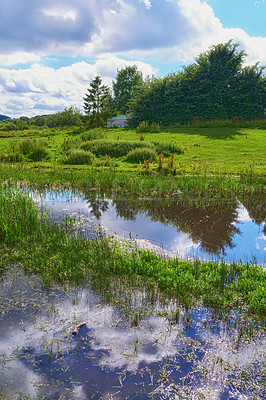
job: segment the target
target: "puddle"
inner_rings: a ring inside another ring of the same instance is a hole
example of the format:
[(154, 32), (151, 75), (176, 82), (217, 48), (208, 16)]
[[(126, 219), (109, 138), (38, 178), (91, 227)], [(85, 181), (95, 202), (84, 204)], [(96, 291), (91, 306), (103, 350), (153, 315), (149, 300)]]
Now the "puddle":
[(197, 207), (191, 202), (187, 205), (178, 199), (166, 199), (158, 202), (154, 199), (120, 198), (107, 198), (94, 192), (85, 195), (67, 191), (46, 191), (41, 194), (34, 192), (32, 196), (49, 210), (51, 217), (59, 221), (69, 222), (68, 218), (73, 219), (75, 225), (85, 235), (89, 236), (95, 233), (95, 227), (99, 228), (108, 235), (117, 235), (125, 239), (134, 238), (138, 246), (149, 248), (155, 251), (164, 251), (171, 256), (177, 256), (183, 258), (197, 258), (201, 260), (211, 260), (218, 261), (222, 259), (229, 262), (254, 262), (265, 265), (266, 263), (265, 203), (256, 206), (246, 203), (249, 210), (239, 201), (224, 203), (218, 207), (203, 206)]
[[(263, 383), (263, 366), (266, 356), (266, 337), (251, 321), (237, 321), (237, 316), (231, 317), (229, 323), (212, 315), (211, 311), (203, 307), (187, 312), (172, 302), (163, 302), (156, 296), (121, 286), (117, 280), (106, 293), (88, 286), (73, 288), (54, 287), (47, 289), (37, 277), (24, 275), (15, 268), (7, 272), (3, 272), (0, 284), (0, 303), (2, 312), (0, 318), (0, 397), (16, 399), (19, 393), (30, 394), (33, 399), (43, 396), (53, 399), (91, 399), (200, 399), (263, 399), (265, 394)], [(74, 337), (71, 332), (75, 325), (83, 321), (88, 322)]]

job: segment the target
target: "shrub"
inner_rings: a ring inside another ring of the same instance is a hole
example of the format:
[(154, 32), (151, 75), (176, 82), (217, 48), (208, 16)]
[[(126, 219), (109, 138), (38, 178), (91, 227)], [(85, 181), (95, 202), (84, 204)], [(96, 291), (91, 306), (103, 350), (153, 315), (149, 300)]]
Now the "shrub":
[(47, 115), (45, 118), (45, 122), (47, 126), (51, 128), (61, 126), (76, 126), (81, 124), (81, 115), (80, 111), (77, 107), (73, 106), (71, 106), (66, 108), (61, 112), (60, 112), (53, 114)]
[(66, 154), (67, 155), (72, 151), (78, 148), (82, 142), (83, 141), (79, 138), (75, 139), (68, 138), (66, 141), (65, 138), (61, 147), (61, 152)]
[(157, 155), (155, 149), (151, 147), (144, 147), (142, 148), (137, 148), (133, 150), (132, 150), (126, 155), (125, 160), (129, 162), (136, 163), (143, 162), (146, 160), (153, 161), (156, 159)]
[(69, 155), (64, 158), (63, 158), (62, 162), (63, 164), (80, 165), (90, 165), (94, 163), (95, 159), (95, 158), (94, 154), (89, 151), (87, 151), (80, 149), (75, 149), (77, 150), (72, 150), (69, 154)]
[(103, 156), (118, 157), (122, 157), (128, 154), (132, 150), (139, 148), (154, 147), (153, 145), (149, 145), (145, 143), (141, 142), (127, 141), (115, 141), (97, 140), (93, 140), (95, 141), (90, 141), (83, 143), (80, 147), (85, 150), (88, 150), (95, 154), (98, 157)]
[(26, 139), (19, 144), (18, 148), (21, 153), (26, 156), (29, 160), (34, 161), (38, 161), (42, 160), (47, 157), (49, 153), (48, 152), (43, 145), (39, 143), (32, 139)]
[(105, 138), (106, 134), (102, 129), (96, 129), (98, 128), (82, 133), (81, 138), (83, 141), (87, 141), (101, 139)]
[(156, 142), (154, 143), (156, 150), (156, 151), (158, 154), (162, 154), (165, 156), (169, 156), (173, 154), (173, 153), (178, 154), (183, 154), (184, 152), (182, 148), (180, 147), (175, 143), (172, 143)]
[(19, 162), (23, 160), (23, 157), (21, 153), (17, 152), (10, 152), (12, 153), (8, 153), (0, 154), (0, 161), (3, 162), (7, 162), (5, 163), (12, 162)]
[(139, 132), (145, 133), (146, 132), (155, 133), (159, 133), (160, 131), (160, 124), (152, 122), (151, 124), (146, 121), (143, 121), (138, 125), (137, 130)]

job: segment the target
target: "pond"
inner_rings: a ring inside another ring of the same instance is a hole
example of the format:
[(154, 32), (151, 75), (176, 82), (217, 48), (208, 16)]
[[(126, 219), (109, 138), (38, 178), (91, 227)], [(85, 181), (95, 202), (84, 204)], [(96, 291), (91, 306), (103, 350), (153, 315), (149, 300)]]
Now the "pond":
[[(1, 271), (0, 293), (0, 304), (2, 312), (0, 319), (0, 398), (15, 399), (27, 393), (33, 398), (70, 399), (177, 399), (264, 399), (265, 387), (263, 379), (263, 366), (266, 355), (266, 338), (256, 323), (243, 319), (236, 314), (221, 318), (214, 314), (209, 309), (201, 307), (187, 311), (173, 302), (162, 298), (154, 293), (139, 292), (137, 288), (129, 287), (116, 279), (107, 291), (98, 289), (100, 282), (77, 288), (55, 286), (46, 288), (38, 277), (28, 276), (14, 266), (10, 271)], [(84, 320), (87, 324), (75, 336), (71, 335), (73, 327)]]
[[(91, 281), (77, 287), (70, 285), (61, 286), (56, 284), (46, 287), (40, 277), (26, 274), (16, 265), (5, 266), (2, 262), (0, 269), (0, 399), (79, 399), (114, 400), (183, 399), (234, 400), (265, 399), (265, 374), (266, 342), (265, 327), (251, 317), (234, 311), (219, 313), (200, 304), (191, 309), (187, 309), (161, 293), (138, 288), (136, 284), (117, 277), (107, 282), (91, 276)], [(152, 198), (112, 197), (93, 191), (84, 194), (65, 190), (47, 190), (42, 192), (30, 191), (30, 195), (40, 204), (40, 212), (49, 211), (50, 216), (64, 227), (87, 237), (96, 237), (100, 234), (114, 235), (119, 239), (130, 239), (137, 245), (171, 256), (232, 261), (252, 261), (265, 264), (265, 204), (261, 202), (253, 203), (249, 198), (216, 204), (203, 203), (191, 198), (170, 197), (156, 201)], [(77, 335), (72, 334), (74, 327), (83, 321), (87, 324), (80, 328)]]
[(266, 213), (265, 202), (254, 204), (245, 199), (241, 202), (237, 200), (224, 202), (212, 206), (202, 203), (198, 205), (196, 200), (190, 198), (186, 201), (177, 197), (172, 197), (157, 201), (153, 198), (140, 199), (135, 197), (109, 198), (94, 191), (85, 194), (78, 194), (71, 191), (49, 191), (41, 193), (31, 191), (32, 197), (48, 209), (52, 218), (62, 222), (68, 222), (68, 218), (74, 219), (73, 225), (78, 226), (84, 235), (91, 235), (97, 226), (103, 232), (123, 238), (135, 240), (136, 245), (158, 251), (162, 251), (171, 256), (177, 256), (182, 258), (218, 261), (222, 259), (229, 262), (252, 262), (266, 265)]

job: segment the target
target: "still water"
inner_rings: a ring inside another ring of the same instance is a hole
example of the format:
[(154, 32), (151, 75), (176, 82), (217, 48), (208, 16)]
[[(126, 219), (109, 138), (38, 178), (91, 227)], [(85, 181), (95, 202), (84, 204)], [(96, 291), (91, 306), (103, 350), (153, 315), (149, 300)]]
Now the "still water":
[[(266, 355), (266, 338), (259, 326), (236, 315), (232, 315), (228, 320), (220, 318), (204, 307), (187, 311), (170, 300), (166, 302), (155, 293), (139, 292), (137, 288), (127, 287), (117, 279), (106, 292), (89, 285), (77, 288), (54, 286), (46, 289), (38, 277), (28, 276), (15, 267), (8, 271), (1, 271), (0, 292), (0, 304), (2, 312), (0, 316), (0, 399), (27, 399), (26, 394), (32, 399), (70, 399), (77, 400), (96, 399), (100, 400), (151, 399), (209, 399), (232, 400), (265, 399), (265, 384), (263, 376), (263, 366)], [(75, 336), (71, 335), (73, 327), (84, 320), (88, 323)]]
[(67, 218), (72, 218), (83, 233), (89, 236), (97, 226), (108, 235), (116, 235), (122, 238), (133, 238), (138, 246), (149, 248), (155, 251), (162, 250), (170, 255), (185, 258), (197, 258), (201, 260), (224, 260), (229, 262), (248, 261), (266, 265), (266, 212), (265, 203), (251, 204), (244, 199), (245, 205), (241, 201), (224, 202), (218, 206), (198, 205), (190, 198), (188, 202), (175, 198), (170, 198), (158, 201), (154, 199), (123, 198), (108, 198), (96, 192), (91, 192), (85, 195), (67, 191), (47, 191), (40, 194), (36, 192), (31, 195), (49, 211), (51, 217), (62, 222)]

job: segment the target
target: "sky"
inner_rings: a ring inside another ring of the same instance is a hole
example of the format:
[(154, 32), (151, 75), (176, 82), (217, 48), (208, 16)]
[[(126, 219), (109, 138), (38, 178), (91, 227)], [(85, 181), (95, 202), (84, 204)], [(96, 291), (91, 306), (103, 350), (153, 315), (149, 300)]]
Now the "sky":
[(246, 65), (252, 65), (259, 61), (261, 65), (266, 64), (266, 0), (44, 0), (0, 0), (0, 113), (14, 118), (22, 116), (31, 116), (54, 113), (74, 105), (83, 111), (83, 98), (93, 77), (100, 75), (104, 83), (111, 86), (118, 70), (129, 65), (136, 65), (144, 76), (163, 76), (181, 70), (183, 66), (193, 62), (199, 54), (206, 51), (213, 45), (226, 42), (231, 39), (240, 43), (239, 49), (244, 49), (248, 55), (245, 61)]

